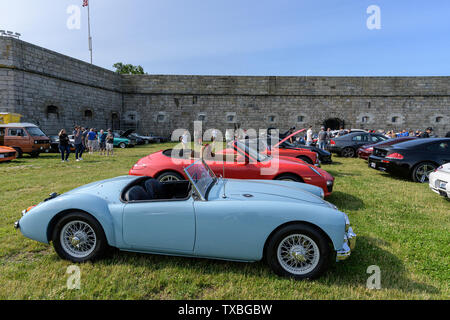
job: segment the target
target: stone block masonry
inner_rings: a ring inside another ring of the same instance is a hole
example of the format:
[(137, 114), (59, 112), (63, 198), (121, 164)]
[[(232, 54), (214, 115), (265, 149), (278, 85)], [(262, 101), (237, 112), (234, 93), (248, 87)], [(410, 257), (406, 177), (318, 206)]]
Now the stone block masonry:
[(122, 129), (134, 128), (141, 134), (153, 133), (168, 136), (174, 129), (181, 128), (192, 130), (194, 120), (204, 121), (204, 128), (215, 128), (223, 130), (239, 125), (244, 128), (261, 128), (276, 127), (285, 130), (292, 126), (301, 128), (312, 125), (317, 132), (323, 124), (334, 127), (344, 123), (346, 128), (353, 128), (397, 130), (403, 129), (422, 130), (431, 125), (440, 136), (450, 131), (450, 77), (288, 77), (224, 76), (150, 75), (119, 75), (113, 72), (16, 39), (0, 37), (0, 111), (16, 112), (24, 115), (23, 121), (38, 123), (47, 134), (55, 134), (62, 128), (71, 129), (76, 123), (88, 127)]

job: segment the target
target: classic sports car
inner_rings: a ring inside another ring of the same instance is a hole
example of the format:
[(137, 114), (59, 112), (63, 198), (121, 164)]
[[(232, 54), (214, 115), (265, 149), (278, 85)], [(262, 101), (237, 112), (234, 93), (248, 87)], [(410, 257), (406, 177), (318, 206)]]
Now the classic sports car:
[(44, 243), (53, 242), (54, 249), (61, 258), (79, 263), (100, 258), (109, 245), (125, 251), (250, 262), (265, 259), (276, 274), (301, 279), (319, 277), (326, 269), (330, 259), (343, 260), (348, 258), (355, 245), (356, 238), (346, 214), (339, 211), (335, 206), (310, 192), (320, 188), (295, 182), (279, 181), (228, 180), (216, 177), (202, 159), (184, 169), (189, 181), (173, 181), (162, 183), (148, 177), (124, 176), (97, 182), (75, 189), (63, 195), (52, 194), (50, 198), (35, 206), (23, 211), (23, 217), (14, 225), (26, 237)]
[(15, 149), (8, 147), (4, 146), (0, 146), (0, 162), (6, 162), (14, 160), (17, 156), (17, 152)]
[[(280, 180), (302, 182), (320, 187), (326, 196), (331, 195), (334, 183), (334, 177), (327, 172), (319, 168), (306, 164), (301, 160), (289, 157), (279, 157), (275, 158), (261, 153), (242, 142), (235, 140), (232, 144), (234, 148), (233, 154), (221, 154), (217, 153), (214, 157), (210, 157), (208, 152), (202, 152), (202, 156), (208, 165), (216, 175), (222, 175), (227, 178), (236, 179), (253, 179)], [(176, 150), (169, 149), (151, 154), (141, 159), (130, 169), (129, 174), (139, 176), (150, 176), (160, 181), (187, 180), (188, 177), (185, 175), (183, 169), (193, 163), (200, 158), (200, 151), (197, 155), (193, 150)]]
[(429, 185), (431, 190), (439, 194), (444, 197), (450, 198), (450, 162), (438, 168), (433, 172), (429, 176)]

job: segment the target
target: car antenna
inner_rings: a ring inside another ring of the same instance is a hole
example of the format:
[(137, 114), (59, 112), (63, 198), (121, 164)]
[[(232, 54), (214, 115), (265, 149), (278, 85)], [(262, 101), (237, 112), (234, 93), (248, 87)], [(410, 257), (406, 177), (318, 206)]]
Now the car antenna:
[(222, 198), (227, 198), (225, 190), (226, 183), (225, 178), (225, 159), (223, 158), (226, 158), (224, 153), (222, 160), (223, 172), (222, 181), (223, 179), (223, 193)]

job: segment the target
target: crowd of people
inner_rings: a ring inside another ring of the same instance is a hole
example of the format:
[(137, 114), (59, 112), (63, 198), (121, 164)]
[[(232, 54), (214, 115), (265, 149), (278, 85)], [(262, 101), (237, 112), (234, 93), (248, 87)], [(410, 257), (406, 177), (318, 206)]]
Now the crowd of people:
[[(103, 130), (98, 131), (94, 128), (88, 129), (76, 125), (73, 132), (75, 152), (75, 161), (83, 161), (83, 155), (86, 151), (90, 154), (94, 154), (95, 151), (99, 150), (100, 155), (113, 156), (114, 154), (113, 146), (114, 142), (114, 136), (112, 130), (108, 129), (106, 132)], [(58, 144), (62, 162), (68, 162), (71, 151), (70, 147), (71, 143), (68, 135), (65, 129), (62, 129), (59, 133), (59, 146)]]

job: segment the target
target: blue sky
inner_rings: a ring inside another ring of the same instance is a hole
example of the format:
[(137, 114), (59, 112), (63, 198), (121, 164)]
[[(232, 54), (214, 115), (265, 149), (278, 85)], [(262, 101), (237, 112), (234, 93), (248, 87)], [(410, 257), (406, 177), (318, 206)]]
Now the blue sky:
[[(115, 62), (141, 64), (149, 74), (238, 75), (321, 76), (450, 76), (450, 0), (423, 1), (409, 0), (244, 0), (90, 0), (92, 33), (94, 49), (94, 64), (110, 69)], [(65, 26), (70, 15), (66, 12), (69, 5), (81, 5), (83, 0), (0, 0), (0, 28), (22, 33), (21, 39), (85, 61), (89, 60), (87, 36), (87, 8), (81, 8), (81, 29), (70, 30)], [(366, 26), (367, 15), (366, 10), (369, 5), (378, 5), (381, 10), (381, 30), (369, 30)]]

